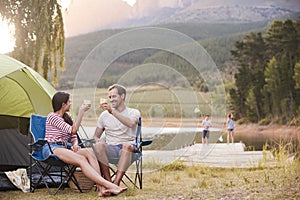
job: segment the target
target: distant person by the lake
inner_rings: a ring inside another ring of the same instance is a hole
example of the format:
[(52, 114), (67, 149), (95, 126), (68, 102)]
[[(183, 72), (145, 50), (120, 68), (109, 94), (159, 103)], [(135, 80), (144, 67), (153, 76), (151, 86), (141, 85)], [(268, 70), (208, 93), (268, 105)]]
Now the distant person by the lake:
[(205, 114), (205, 117), (202, 122), (203, 129), (202, 136), (202, 144), (208, 144), (209, 135), (210, 131), (209, 129), (212, 125), (210, 118), (211, 117), (207, 114), (206, 116)]
[(229, 144), (230, 140), (231, 137), (231, 141), (233, 145), (234, 143), (234, 118), (232, 113), (230, 113), (229, 115), (228, 113), (227, 126), (227, 144)]

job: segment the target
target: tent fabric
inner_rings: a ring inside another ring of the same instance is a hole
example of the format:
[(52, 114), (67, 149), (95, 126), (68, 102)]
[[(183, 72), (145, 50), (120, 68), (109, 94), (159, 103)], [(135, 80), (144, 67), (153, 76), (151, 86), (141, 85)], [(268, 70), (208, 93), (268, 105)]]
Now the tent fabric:
[(29, 134), (28, 135), (24, 135), (19, 133), (19, 130), (15, 129), (3, 129), (1, 130), (0, 131), (0, 137), (1, 145), (0, 150), (1, 165), (4, 166), (14, 166), (23, 167), (28, 166), (29, 162), (30, 164), (30, 159), (29, 155), (30, 149), (28, 145), (30, 142), (31, 144), (31, 138)]
[(26, 65), (8, 56), (1, 54), (0, 55), (0, 61), (1, 65), (0, 78), (1, 78), (7, 75), (24, 67), (26, 67)]
[(35, 113), (42, 115), (46, 115), (52, 110), (51, 101), (53, 96), (56, 91), (50, 83), (45, 80), (45, 79), (32, 69), (24, 64), (8, 56), (0, 54), (0, 115), (7, 115), (12, 116), (25, 117), (29, 118), (31, 114)]
[(18, 87), (20, 86), (14, 81), (10, 79), (6, 78), (2, 78), (1, 80), (0, 78), (0, 85), (1, 97), (0, 102), (1, 100), (1, 106), (0, 104), (1, 109), (0, 111), (2, 115), (18, 116), (18, 115), (27, 117), (29, 113), (34, 113), (33, 105), (32, 107), (31, 104), (30, 100), (25, 92), (22, 87)]
[(0, 171), (15, 169), (19, 167), (28, 167), (30, 163), (29, 150), (28, 143), (31, 143), (31, 135), (29, 132), (29, 118), (31, 114), (48, 115), (52, 110), (51, 100), (56, 91), (53, 86), (40, 75), (32, 69), (24, 64), (6, 55), (0, 54), (0, 138), (1, 142), (0, 149)]
[(9, 181), (3, 171), (15, 170), (19, 168), (26, 168), (30, 166), (30, 158), (29, 154), (30, 150), (28, 144), (32, 142), (32, 138), (29, 132), (29, 118), (31, 114), (48, 115), (52, 110), (51, 100), (56, 91), (50, 83), (48, 82), (40, 75), (32, 69), (24, 64), (8, 56), (0, 54), (0, 139), (1, 143), (0, 148), (0, 191), (5, 190), (16, 189), (16, 187)]

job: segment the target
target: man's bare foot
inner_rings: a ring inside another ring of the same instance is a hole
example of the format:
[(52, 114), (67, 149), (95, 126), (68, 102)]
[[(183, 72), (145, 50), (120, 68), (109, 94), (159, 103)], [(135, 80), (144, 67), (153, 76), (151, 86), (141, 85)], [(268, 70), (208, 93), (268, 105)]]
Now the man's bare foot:
[(111, 192), (110, 192), (106, 190), (106, 191), (99, 192), (98, 195), (100, 197), (106, 197), (111, 196)]
[(104, 187), (100, 186), (99, 188), (98, 186), (98, 192), (99, 190), (98, 195), (100, 197), (104, 197), (111, 196), (111, 192), (109, 191)]

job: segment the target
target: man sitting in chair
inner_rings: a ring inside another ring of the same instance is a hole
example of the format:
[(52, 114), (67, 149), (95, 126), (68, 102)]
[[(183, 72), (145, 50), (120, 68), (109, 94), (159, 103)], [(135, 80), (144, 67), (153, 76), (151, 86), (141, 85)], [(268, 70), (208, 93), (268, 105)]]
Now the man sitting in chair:
[[(132, 154), (135, 150), (135, 137), (137, 128), (138, 120), (140, 116), (140, 112), (136, 109), (130, 108), (125, 105), (126, 90), (122, 85), (114, 84), (108, 88), (108, 91), (110, 103), (104, 101), (100, 101), (100, 107), (104, 110), (99, 117), (94, 135), (95, 142), (94, 149), (97, 157), (99, 161), (100, 165), (101, 172), (105, 179), (111, 181), (116, 184), (119, 185), (126, 171), (132, 163), (131, 158)], [(118, 158), (117, 169), (116, 175), (114, 180), (112, 181), (109, 170), (109, 160)], [(105, 130), (105, 142), (101, 141), (100, 137)]]

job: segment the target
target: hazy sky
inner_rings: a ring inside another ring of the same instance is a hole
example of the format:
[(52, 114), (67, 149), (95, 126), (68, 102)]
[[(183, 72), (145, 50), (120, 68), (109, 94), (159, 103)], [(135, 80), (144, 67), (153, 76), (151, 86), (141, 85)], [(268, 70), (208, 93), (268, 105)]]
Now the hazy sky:
[(116, 25), (133, 18), (141, 18), (164, 6), (172, 7), (172, 6), (176, 7), (183, 2), (194, 2), (194, 7), (202, 8), (207, 6), (224, 4), (225, 6), (229, 4), (235, 4), (239, 3), (243, 6), (260, 4), (258, 6), (274, 4), (281, 7), (282, 5), (289, 6), (289, 9), (295, 9), (295, 6), (299, 8), (300, 7), (298, 3), (300, 0), (229, 0), (200, 0), (196, 1), (190, 0), (62, 0), (64, 3), (69, 4), (68, 9), (64, 13), (64, 17), (66, 36), (67, 37), (83, 34), (101, 29), (116, 27)]
[(129, 2), (127, 3), (123, 0), (72, 0), (68, 8), (64, 13), (65, 29), (67, 37), (85, 33), (93, 31), (99, 27), (105, 28), (106, 25), (111, 24), (118, 22), (123, 19), (126, 19), (131, 16), (132, 9), (131, 5), (135, 4), (135, 0), (126, 0)]

